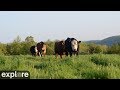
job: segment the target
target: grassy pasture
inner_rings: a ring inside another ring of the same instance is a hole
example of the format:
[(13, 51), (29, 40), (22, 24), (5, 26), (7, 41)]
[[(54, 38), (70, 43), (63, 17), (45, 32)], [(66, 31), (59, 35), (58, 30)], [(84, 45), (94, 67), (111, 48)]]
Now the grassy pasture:
[(0, 55), (0, 71), (5, 70), (18, 70), (22, 71), (26, 70), (30, 72), (30, 78), (33, 79), (120, 79), (120, 55), (114, 54), (94, 54), (92, 55), (80, 55), (76, 57), (77, 56), (69, 57), (63, 57), (63, 59), (57, 58), (56, 60), (55, 56), (49, 55), (45, 57), (35, 57), (28, 55), (20, 55), (8, 56)]

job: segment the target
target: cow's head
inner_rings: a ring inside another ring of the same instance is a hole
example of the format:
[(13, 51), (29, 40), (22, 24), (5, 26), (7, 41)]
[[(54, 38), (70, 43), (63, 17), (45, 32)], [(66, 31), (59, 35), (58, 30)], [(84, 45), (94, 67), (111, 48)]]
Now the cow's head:
[(45, 43), (41, 41), (42, 42), (37, 43), (37, 48), (40, 52), (41, 51)]
[(79, 46), (79, 43), (81, 43), (81, 41), (77, 41), (76, 39), (72, 38), (71, 41), (71, 47), (73, 51), (77, 51)]

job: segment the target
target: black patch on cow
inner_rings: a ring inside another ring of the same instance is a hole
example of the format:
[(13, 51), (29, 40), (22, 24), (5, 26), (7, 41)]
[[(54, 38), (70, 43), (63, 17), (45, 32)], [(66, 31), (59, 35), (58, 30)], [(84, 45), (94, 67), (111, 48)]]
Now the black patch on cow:
[(32, 54), (34, 57), (36, 53), (35, 49), (35, 46), (31, 46), (30, 49), (31, 54)]

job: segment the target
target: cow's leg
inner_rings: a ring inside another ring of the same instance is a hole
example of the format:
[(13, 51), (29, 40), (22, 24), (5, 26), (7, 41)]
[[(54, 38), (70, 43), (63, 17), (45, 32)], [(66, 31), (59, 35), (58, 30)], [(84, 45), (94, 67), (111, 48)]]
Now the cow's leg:
[(37, 53), (38, 57), (39, 55), (39, 50)]
[(68, 52), (65, 52), (65, 55), (68, 56)]
[(33, 56), (34, 56), (33, 52), (32, 55)]
[(72, 52), (70, 52), (70, 57), (72, 57)]
[(44, 52), (44, 58), (46, 54)]
[(43, 53), (44, 58), (45, 57), (45, 53)]
[(41, 56), (40, 50), (38, 53), (38, 56)]
[(40, 52), (40, 56), (42, 57), (42, 52)]
[(78, 56), (79, 51), (78, 53), (77, 51), (76, 55)]
[(74, 56), (76, 53), (77, 52), (73, 52)]
[(37, 52), (36, 51), (35, 56), (37, 56)]
[(62, 54), (60, 54), (60, 58), (62, 59)]
[(35, 56), (35, 53), (33, 53), (33, 56)]

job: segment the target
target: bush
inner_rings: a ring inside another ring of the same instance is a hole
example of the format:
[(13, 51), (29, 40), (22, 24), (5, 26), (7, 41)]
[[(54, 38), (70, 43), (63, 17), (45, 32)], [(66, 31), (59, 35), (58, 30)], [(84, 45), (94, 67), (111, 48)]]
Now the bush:
[(120, 54), (120, 44), (115, 44), (111, 46), (108, 48), (108, 49), (107, 53), (110, 54)]

